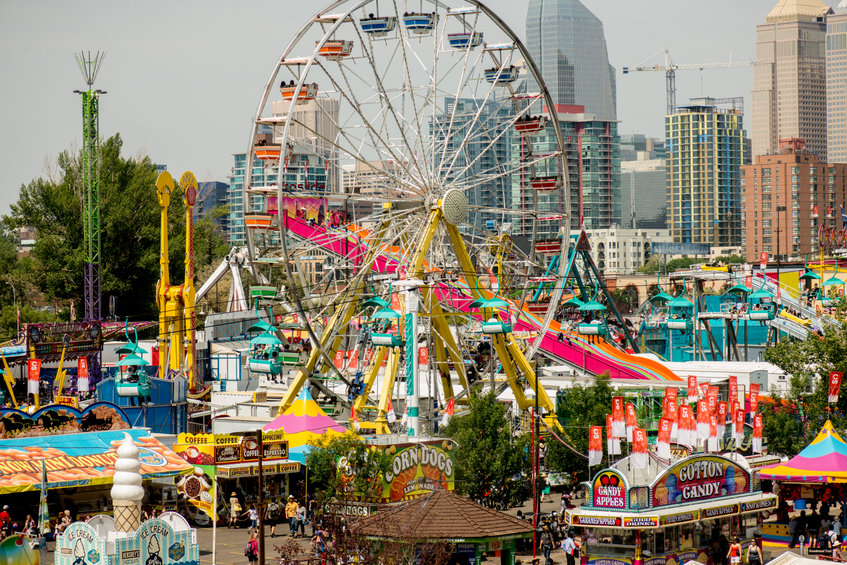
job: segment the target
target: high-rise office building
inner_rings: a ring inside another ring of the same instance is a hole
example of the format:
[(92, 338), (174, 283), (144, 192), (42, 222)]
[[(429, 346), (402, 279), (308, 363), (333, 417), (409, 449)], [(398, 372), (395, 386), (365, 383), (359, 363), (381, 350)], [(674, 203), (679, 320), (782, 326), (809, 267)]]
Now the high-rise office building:
[(818, 253), (818, 231), (820, 224), (830, 228), (842, 228), (846, 224), (839, 220), (840, 208), (847, 200), (847, 164), (826, 163), (806, 150), (803, 139), (787, 139), (782, 141), (780, 154), (758, 155), (754, 164), (743, 167), (745, 244), (747, 262), (758, 263), (762, 252), (768, 253), (770, 260), (801, 260), (804, 256)]
[(831, 9), (820, 0), (780, 0), (766, 17), (765, 23), (757, 25), (756, 40), (756, 56), (752, 97), (752, 154), (756, 156), (777, 152), (780, 138), (805, 138), (808, 150), (826, 160), (827, 143), (826, 56), (825, 49), (826, 19)]
[(696, 105), (678, 107), (675, 113), (665, 117), (666, 141), (666, 169), (668, 196), (668, 226), (674, 241), (681, 243), (704, 243), (719, 247), (739, 246), (741, 242), (741, 207), (740, 172), (744, 157), (744, 136), (742, 115), (735, 109), (718, 109), (710, 98), (706, 98)]
[[(215, 209), (225, 206), (228, 202), (228, 184), (218, 181), (211, 181), (199, 183), (197, 199), (194, 206), (193, 215), (195, 221), (200, 220), (213, 213)], [(224, 235), (228, 235), (228, 216), (222, 216), (213, 219), (214, 223), (220, 228)]]
[(834, 9), (834, 13), (827, 16), (826, 25), (826, 74), (827, 160), (831, 163), (847, 163), (847, 0), (842, 0)]
[(621, 161), (621, 218), (620, 227), (627, 229), (633, 228), (642, 229), (667, 229), (667, 192), (665, 163), (663, 159), (639, 159), (627, 161)]
[(597, 121), (616, 121), (616, 88), (615, 69), (609, 63), (602, 22), (581, 3), (577, 0), (530, 0), (527, 15), (526, 28), (527, 48), (540, 71), (555, 104), (583, 105), (586, 113), (594, 115)]

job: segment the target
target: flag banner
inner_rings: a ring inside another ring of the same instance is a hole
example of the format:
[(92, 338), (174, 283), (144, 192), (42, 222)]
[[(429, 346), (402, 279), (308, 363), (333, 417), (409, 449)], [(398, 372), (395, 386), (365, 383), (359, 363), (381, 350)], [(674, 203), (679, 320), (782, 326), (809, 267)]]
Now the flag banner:
[(626, 408), (625, 416), (626, 420), (625, 425), (626, 423), (626, 439), (628, 442), (632, 442), (632, 432), (634, 428), (638, 426), (637, 419), (636, 410), (634, 404), (630, 403), (627, 403), (625, 408)]
[(607, 453), (610, 455), (621, 455), (621, 444), (618, 438), (614, 437), (613, 430), (613, 424), (611, 415), (607, 415), (606, 418)]
[(760, 414), (755, 414), (753, 421), (752, 448), (753, 453), (761, 454), (763, 450), (762, 448), (763, 440), (763, 416)]
[(360, 430), (361, 426), (356, 412), (355, 407), (351, 406), (351, 410), (350, 419), (352, 423), (357, 431)]
[(661, 418), (659, 424), (657, 443), (657, 453), (660, 458), (665, 459), (669, 459), (671, 455), (670, 448), (672, 421), (666, 418)]
[(818, 216), (818, 207), (817, 205), (813, 205), (812, 212), (812, 216), (813, 218), (817, 218)]
[(727, 414), (728, 409), (727, 402), (722, 401), (718, 403), (716, 418), (718, 438), (723, 438), (726, 430)]
[(595, 466), (601, 464), (603, 455), (602, 438), (602, 426), (591, 426), (589, 429), (589, 444), (588, 463), (589, 467)]
[[(668, 398), (675, 406), (678, 399), (678, 389), (675, 387), (666, 387), (665, 392), (665, 398)], [(674, 408), (674, 412), (676, 412), (676, 408)]]
[(743, 441), (745, 414), (744, 409), (739, 408), (734, 412), (733, 425), (733, 437), (736, 443), (736, 447), (740, 447)]
[(448, 401), (445, 409), (445, 413), (450, 417), (454, 416), (455, 410), (455, 401), (453, 397), (451, 397)]
[(678, 418), (678, 435), (677, 442), (693, 448), (696, 444), (696, 424), (693, 415), (691, 405), (684, 404), (679, 407)]
[(337, 369), (341, 371), (344, 367), (345, 359), (345, 350), (337, 350), (334, 356), (334, 364)]
[(38, 395), (40, 391), (39, 389), (40, 381), (41, 363), (42, 363), (41, 359), (28, 359), (27, 384), (27, 393), (30, 394)]
[(698, 385), (699, 393), (698, 398), (704, 398), (707, 396), (710, 385), (707, 383), (701, 383)]
[(389, 397), (388, 401), (386, 413), (386, 418), (389, 423), (393, 423), (397, 421), (397, 417), (391, 400)]
[(829, 376), (828, 399), (828, 403), (836, 403), (838, 400), (841, 385), (843, 376), (843, 372), (838, 372), (832, 371)]
[(696, 422), (697, 438), (705, 443), (709, 436), (710, 416), (708, 409), (708, 405), (706, 400), (698, 400), (697, 405), (697, 418)]
[(713, 415), (709, 415), (709, 433), (707, 445), (707, 451), (714, 453), (718, 452), (719, 448), (716, 417)]
[(81, 357), (78, 359), (77, 378), (77, 390), (81, 393), (86, 393), (90, 391), (89, 377), (87, 357)]
[(718, 388), (710, 386), (706, 398), (707, 404), (707, 408), (710, 415), (715, 416), (717, 412), (717, 408), (719, 392)]
[(640, 428), (635, 428), (633, 431), (632, 454), (632, 466), (636, 469), (646, 469), (648, 465), (648, 447), (647, 434), (645, 430)]
[(694, 375), (688, 375), (687, 399), (687, 403), (692, 404), (696, 402), (699, 396), (697, 388), (697, 377)]
[(758, 411), (760, 385), (755, 383), (750, 383), (749, 404), (749, 410), (751, 414), (756, 414)]
[(738, 393), (737, 376), (729, 376), (728, 389), (728, 398), (729, 406), (732, 406), (734, 401), (735, 403), (738, 399)]
[(406, 411), (405, 410), (401, 419), (401, 425), (406, 426), (408, 419), (408, 408)]
[(625, 437), (625, 426), (623, 402), (623, 398), (619, 396), (613, 397), (612, 415), (613, 433), (614, 437), (621, 438)]

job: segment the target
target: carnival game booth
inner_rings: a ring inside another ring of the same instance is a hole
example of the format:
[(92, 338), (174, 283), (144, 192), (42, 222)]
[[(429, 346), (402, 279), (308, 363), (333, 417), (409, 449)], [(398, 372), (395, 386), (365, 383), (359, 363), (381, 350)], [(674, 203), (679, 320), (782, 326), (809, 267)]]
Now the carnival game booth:
[(581, 507), (568, 510), (565, 521), (582, 534), (582, 565), (680, 565), (692, 560), (708, 563), (712, 546), (723, 536), (730, 540), (737, 536), (749, 544), (761, 523), (763, 512), (771, 511), (777, 504), (776, 496), (761, 492), (748, 464), (743, 457), (731, 453), (722, 455), (699, 453), (676, 460), (664, 461), (650, 455), (645, 468), (635, 469), (635, 456), (631, 455), (598, 472), (588, 486), (589, 496)]
[[(840, 520), (843, 525), (842, 531), (847, 528), (847, 514), (844, 510), (847, 505), (847, 444), (834, 429), (830, 421), (827, 421), (814, 440), (796, 456), (782, 463), (767, 466), (757, 471), (759, 478), (765, 480), (773, 480), (778, 486), (779, 503), (787, 505), (792, 502), (794, 510), (806, 510), (807, 500), (814, 500), (822, 504), (833, 506), (840, 501), (842, 510)], [(764, 544), (772, 546), (788, 546), (791, 540), (786, 519), (777, 522), (764, 524), (762, 530)]]

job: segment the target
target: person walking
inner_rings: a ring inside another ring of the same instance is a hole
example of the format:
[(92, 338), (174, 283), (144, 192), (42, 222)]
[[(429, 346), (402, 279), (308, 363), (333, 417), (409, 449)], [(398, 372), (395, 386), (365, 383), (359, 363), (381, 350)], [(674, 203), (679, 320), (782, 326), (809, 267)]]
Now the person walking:
[(278, 503), (272, 499), (267, 507), (265, 517), (266, 521), (270, 527), (270, 531), (271, 537), (275, 537), (275, 528), (278, 522), (279, 518), (280, 507)]
[(553, 536), (549, 525), (545, 524), (542, 528), (540, 549), (542, 549), (545, 559), (545, 565), (553, 565), (553, 561), (551, 557), (551, 552), (553, 548)]
[(576, 546), (571, 533), (569, 530), (566, 530), (565, 537), (561, 545), (562, 550), (566, 553), (567, 565), (575, 565), (575, 556)]
[(238, 498), (237, 493), (233, 491), (231, 495), (230, 502), (229, 520), (228, 527), (231, 528), (237, 528), (237, 519), (242, 510), (242, 508)]
[(297, 521), (297, 526), (299, 529), (301, 538), (305, 538), (305, 526), (308, 521), (307, 512), (305, 505), (302, 502), (298, 505), (296, 517)]
[(314, 554), (316, 558), (322, 559), (325, 557), (326, 547), (325, 537), (324, 532), (319, 528), (315, 533), (311, 540), (312, 547), (314, 550)]
[(247, 557), (249, 565), (254, 565), (258, 563), (258, 543), (256, 531), (251, 531), (248, 541), (245, 547), (245, 557)]
[(732, 544), (729, 546), (729, 550), (726, 557), (730, 560), (730, 565), (740, 565), (741, 561), (741, 556), (742, 550), (739, 538), (735, 537)]
[(251, 504), (249, 509), (241, 517), (247, 517), (250, 521), (250, 526), (248, 531), (256, 532), (258, 528), (258, 520), (259, 514), (254, 504)]
[(288, 520), (290, 533), (290, 537), (296, 537), (296, 519), (298, 506), (295, 500), (293, 495), (289, 495), (288, 502), (285, 507), (286, 519)]
[(748, 548), (747, 561), (747, 565), (762, 565), (763, 562), (761, 550), (755, 538)]

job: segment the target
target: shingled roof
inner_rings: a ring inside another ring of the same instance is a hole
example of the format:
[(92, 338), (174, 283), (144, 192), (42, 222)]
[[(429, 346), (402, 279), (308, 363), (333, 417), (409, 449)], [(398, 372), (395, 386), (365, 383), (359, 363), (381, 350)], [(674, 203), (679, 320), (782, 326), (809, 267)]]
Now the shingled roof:
[(451, 540), (455, 541), (488, 538), (505, 538), (524, 537), (533, 531), (531, 524), (499, 511), (482, 506), (446, 490), (436, 490), (432, 494), (419, 497), (399, 507), (357, 520), (353, 527), (356, 533), (370, 537), (412, 540)]

